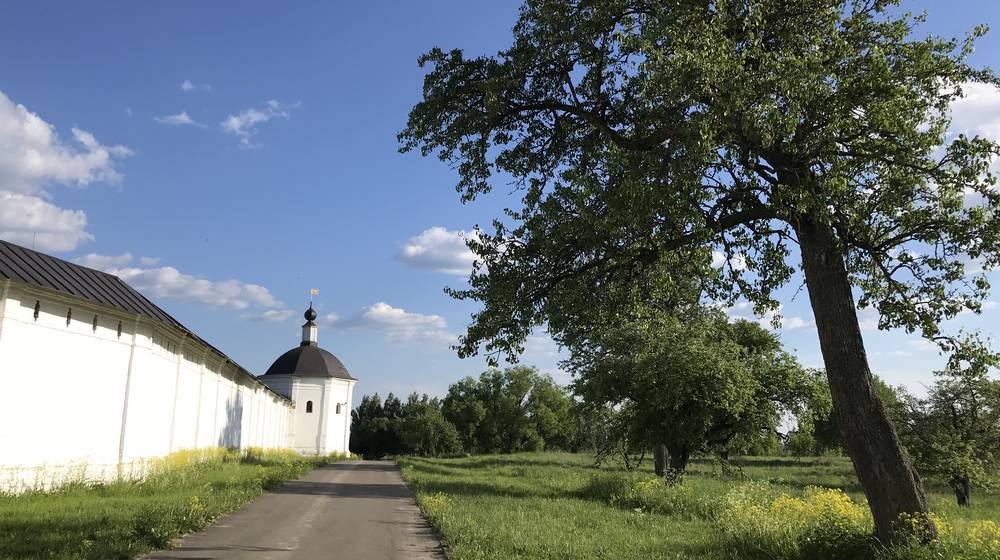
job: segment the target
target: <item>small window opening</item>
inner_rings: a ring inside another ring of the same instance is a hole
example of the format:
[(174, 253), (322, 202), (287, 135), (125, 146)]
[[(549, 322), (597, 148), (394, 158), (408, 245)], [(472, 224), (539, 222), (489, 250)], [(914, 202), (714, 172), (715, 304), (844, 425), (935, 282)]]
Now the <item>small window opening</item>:
[(306, 406), (306, 413), (312, 413), (313, 411), (313, 402), (311, 401), (307, 401)]
[(66, 327), (70, 326), (72, 318), (72, 310), (73, 309), (69, 308), (68, 309), (66, 317)]
[(337, 403), (336, 406), (336, 414), (340, 414), (341, 412), (341, 403)]
[(122, 322), (123, 321), (119, 321), (117, 325), (117, 337), (121, 339), (123, 327)]
[(98, 316), (95, 314), (93, 318), (92, 325), (92, 332), (96, 333), (98, 325)]
[(34, 308), (33, 317), (36, 321), (39, 317), (40, 313), (40, 300), (36, 300), (36, 301)]

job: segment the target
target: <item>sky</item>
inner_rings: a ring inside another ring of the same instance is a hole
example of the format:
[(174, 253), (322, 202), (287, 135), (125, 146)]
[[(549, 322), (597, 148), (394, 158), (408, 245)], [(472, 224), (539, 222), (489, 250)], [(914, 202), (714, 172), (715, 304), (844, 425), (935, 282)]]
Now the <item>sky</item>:
[[(319, 289), (320, 344), (338, 356), (359, 381), (356, 391), (443, 394), (451, 382), (486, 369), (482, 356), (460, 360), (449, 348), (478, 305), (450, 299), (442, 288), (463, 286), (472, 261), (461, 237), (516, 202), (502, 189), (464, 206), (454, 189), (458, 174), (438, 159), (398, 153), (396, 136), (420, 96), (423, 74), (416, 57), (433, 47), (461, 48), (469, 55), (490, 54), (509, 46), (519, 3), (436, 0), (432, 2), (152, 3), (6, 2), (0, 5), (0, 238), (117, 274), (253, 373), (263, 373), (275, 358), (298, 342), (310, 288)], [(874, 372), (922, 394), (943, 358), (915, 334), (876, 331), (877, 315), (862, 310), (862, 328)], [(971, 61), (1000, 69), (1000, 4), (992, 0), (922, 0), (903, 3), (907, 9), (929, 11), (925, 31), (955, 37), (984, 22), (997, 28), (980, 41)], [(822, 364), (806, 292), (793, 283), (782, 290), (781, 340), (808, 367)], [(1000, 138), (1000, 91), (982, 88), (955, 107), (955, 129)], [(529, 339), (523, 361), (567, 383), (570, 377), (558, 368), (561, 352), (541, 330)], [(1000, 331), (1000, 291), (987, 301), (982, 315), (965, 314), (948, 323), (947, 330), (978, 329), (991, 336)], [(749, 310), (736, 306), (729, 314), (753, 318)]]

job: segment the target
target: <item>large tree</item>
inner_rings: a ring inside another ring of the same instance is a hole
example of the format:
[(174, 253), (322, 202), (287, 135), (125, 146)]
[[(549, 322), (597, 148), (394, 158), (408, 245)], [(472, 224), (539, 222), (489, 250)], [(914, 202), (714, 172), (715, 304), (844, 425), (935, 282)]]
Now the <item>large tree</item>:
[(984, 351), (975, 344), (971, 349), (965, 344), (963, 349), (953, 355), (944, 370), (937, 372), (938, 379), (925, 399), (911, 397), (903, 399), (906, 411), (902, 414), (901, 435), (908, 451), (921, 471), (943, 478), (953, 489), (959, 506), (970, 506), (973, 485), (988, 487), (997, 481), (997, 469), (1000, 465), (1000, 380), (990, 379), (989, 370), (998, 365), (998, 356)]
[[(735, 438), (755, 439), (775, 432), (783, 414), (796, 409), (805, 396), (806, 382), (805, 372), (790, 355), (782, 351), (777, 339), (757, 324), (744, 321), (729, 323), (720, 310), (696, 308), (678, 312), (644, 309), (618, 324), (594, 330), (586, 343), (569, 349), (573, 352), (565, 365), (575, 374), (574, 390), (584, 401), (599, 407), (618, 409), (630, 440), (666, 448), (669, 469), (676, 472), (684, 471), (692, 454), (710, 449), (727, 449)], [(660, 475), (662, 459), (657, 457), (657, 470)]]
[[(846, 445), (872, 509), (879, 537), (890, 541), (899, 514), (927, 512), (927, 497), (875, 392), (858, 322), (856, 304), (877, 308), (882, 328), (899, 326), (937, 338), (939, 321), (967, 308), (977, 311), (988, 287), (983, 275), (966, 275), (965, 257), (981, 258), (988, 267), (997, 264), (1000, 196), (988, 168), (999, 147), (984, 139), (948, 135), (949, 108), (967, 82), (996, 82), (992, 73), (971, 67), (965, 60), (982, 28), (959, 42), (917, 32), (920, 19), (897, 11), (891, 0), (527, 0), (514, 29), (513, 46), (492, 56), (466, 58), (460, 50), (430, 50), (419, 62), (429, 67), (422, 95), (400, 137), (401, 148), (436, 155), (457, 168), (463, 201), (491, 190), (496, 176), (522, 190), (521, 201), (469, 244), (480, 260), (467, 288), (453, 295), (484, 302), (461, 344), (461, 353), (517, 354), (530, 330), (547, 321), (555, 333), (615, 286), (643, 280), (642, 271), (670, 256), (678, 274), (705, 278), (709, 297), (728, 302), (742, 294), (761, 312), (777, 307), (772, 291), (790, 280), (800, 264), (813, 310), (833, 400)], [(712, 275), (709, 251), (723, 252), (723, 274)]]
[(507, 453), (545, 449), (568, 449), (573, 445), (575, 428), (573, 403), (566, 390), (555, 383), (550, 376), (540, 374), (535, 368), (518, 366), (502, 370), (490, 369), (482, 373), (478, 379), (467, 377), (451, 385), (441, 407), (444, 415), (457, 429), (466, 451), (482, 453), (500, 452)]

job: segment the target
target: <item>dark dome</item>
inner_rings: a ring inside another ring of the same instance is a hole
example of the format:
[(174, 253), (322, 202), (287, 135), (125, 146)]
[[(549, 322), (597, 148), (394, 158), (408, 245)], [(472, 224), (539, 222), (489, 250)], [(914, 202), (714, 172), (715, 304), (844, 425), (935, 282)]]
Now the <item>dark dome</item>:
[(304, 318), (308, 321), (313, 321), (317, 318), (317, 314), (310, 303), (310, 306), (304, 314)]
[(304, 377), (329, 377), (350, 380), (354, 380), (340, 360), (328, 351), (313, 345), (304, 344), (290, 350), (279, 357), (270, 367), (264, 375), (294, 375)]

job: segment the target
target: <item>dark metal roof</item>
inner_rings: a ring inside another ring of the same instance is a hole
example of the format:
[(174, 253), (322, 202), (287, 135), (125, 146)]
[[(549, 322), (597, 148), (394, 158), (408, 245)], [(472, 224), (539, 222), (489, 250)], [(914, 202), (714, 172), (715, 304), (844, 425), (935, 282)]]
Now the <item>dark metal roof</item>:
[(317, 346), (308, 344), (303, 344), (288, 351), (278, 358), (265, 373), (263, 377), (277, 375), (293, 375), (303, 377), (329, 377), (350, 380), (354, 380), (340, 360), (329, 352)]
[(211, 349), (238, 368), (239, 372), (265, 387), (271, 392), (287, 400), (285, 396), (270, 389), (255, 376), (226, 355), (193, 332), (116, 276), (67, 261), (5, 241), (0, 240), (0, 280), (6, 279), (54, 290), (128, 313), (168, 324)]

